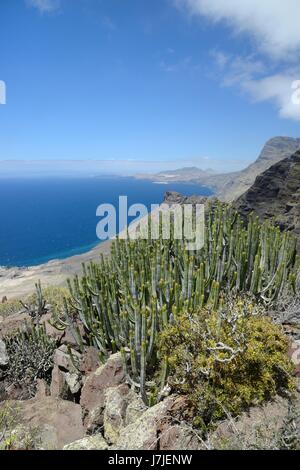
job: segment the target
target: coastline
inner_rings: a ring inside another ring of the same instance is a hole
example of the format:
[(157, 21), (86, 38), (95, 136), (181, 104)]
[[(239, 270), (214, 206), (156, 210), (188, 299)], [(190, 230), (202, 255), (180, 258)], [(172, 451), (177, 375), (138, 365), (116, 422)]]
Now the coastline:
[[(99, 259), (100, 255), (109, 256), (113, 239), (109, 239), (101, 242), (91, 249), (86, 252), (61, 259), (54, 259), (40, 265), (25, 267), (0, 267), (0, 301), (5, 296), (8, 300), (21, 298), (30, 294), (35, 291), (35, 284), (41, 280), (42, 287), (55, 286), (61, 286), (65, 284), (67, 280), (77, 274), (80, 275), (82, 272), (82, 263), (87, 263)], [(134, 231), (139, 227), (142, 221), (148, 223), (148, 216), (132, 223), (129, 227), (129, 232)], [(151, 217), (157, 217), (157, 209), (151, 213)], [(124, 230), (119, 233), (119, 237), (126, 231)]]
[(0, 267), (0, 302), (2, 297), (6, 296), (8, 300), (16, 298), (21, 298), (30, 294), (34, 291), (36, 282), (40, 280), (43, 288), (52, 285), (58, 286), (65, 284), (66, 280), (71, 277), (82, 272), (82, 263), (86, 263), (97, 260), (101, 254), (109, 256), (112, 240), (107, 240), (102, 242), (87, 252), (62, 259), (55, 259), (39, 265), (21, 268), (17, 267)]
[[(42, 287), (55, 286), (61, 286), (65, 284), (67, 280), (77, 274), (82, 274), (82, 263), (87, 263), (99, 259), (100, 255), (109, 256), (113, 239), (109, 239), (98, 244), (94, 247), (86, 252), (61, 259), (54, 259), (40, 265), (25, 267), (0, 267), (0, 301), (5, 296), (8, 300), (15, 299), (19, 299), (32, 293), (35, 289), (35, 284), (41, 280)], [(165, 211), (167, 206), (175, 204), (181, 204), (188, 201), (192, 204), (198, 199), (203, 203), (208, 199), (206, 196), (194, 196), (187, 198), (175, 192), (171, 193), (166, 193), (164, 202), (167, 204), (158, 208), (151, 212), (151, 217), (158, 222), (159, 218), (159, 214), (161, 210)], [(128, 228), (130, 234), (140, 229), (144, 223), (148, 224), (148, 215), (131, 223)], [(120, 238), (125, 231), (125, 229), (119, 233)]]

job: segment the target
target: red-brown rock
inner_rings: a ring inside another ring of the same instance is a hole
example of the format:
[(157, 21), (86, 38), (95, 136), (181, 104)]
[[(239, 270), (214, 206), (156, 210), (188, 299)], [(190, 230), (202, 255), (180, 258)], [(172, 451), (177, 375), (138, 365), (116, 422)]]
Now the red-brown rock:
[(68, 399), (68, 386), (65, 377), (64, 373), (61, 371), (57, 365), (54, 365), (52, 372), (50, 389), (50, 393), (51, 397), (56, 398)]
[(110, 356), (106, 363), (90, 374), (87, 378), (82, 389), (80, 403), (84, 411), (86, 417), (94, 408), (104, 407), (105, 401), (105, 393), (108, 388), (120, 385), (124, 381), (125, 377), (123, 369), (122, 358), (120, 353), (117, 353)]
[(84, 437), (85, 434), (82, 422), (82, 411), (80, 405), (71, 402), (48, 397), (36, 398), (30, 400), (10, 402), (11, 405), (17, 409), (20, 416), (20, 420), (27, 429), (34, 429), (38, 431), (38, 435), (41, 440), (41, 446), (45, 449), (62, 449), (65, 445), (75, 441)]

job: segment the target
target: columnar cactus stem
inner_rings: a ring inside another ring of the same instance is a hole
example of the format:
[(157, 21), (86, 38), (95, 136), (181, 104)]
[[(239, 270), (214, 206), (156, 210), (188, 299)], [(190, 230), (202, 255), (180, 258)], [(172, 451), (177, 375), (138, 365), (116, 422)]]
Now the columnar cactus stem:
[[(77, 276), (68, 283), (71, 299), (66, 302), (64, 315), (56, 324), (62, 328), (68, 325), (72, 325), (74, 336), (83, 349), (85, 341), (96, 346), (104, 359), (114, 350), (121, 350), (124, 358), (128, 378), (138, 387), (144, 400), (148, 403), (150, 391), (153, 399), (153, 387), (149, 392), (147, 374), (159, 360), (157, 348), (157, 338), (160, 333), (173, 319), (186, 312), (194, 312), (209, 303), (215, 310), (219, 305), (220, 293), (233, 290), (237, 293), (248, 292), (267, 303), (271, 303), (277, 299), (285, 286), (289, 285), (294, 288), (298, 263), (296, 256), (296, 243), (292, 235), (288, 233), (282, 235), (279, 229), (267, 223), (260, 225), (257, 218), (251, 215), (246, 229), (241, 220), (232, 207), (220, 204), (207, 214), (204, 247), (191, 255), (185, 248), (185, 240), (162, 240), (162, 228), (159, 226), (160, 238), (156, 240), (121, 240), (117, 237), (113, 244), (110, 258), (101, 257), (99, 264), (95, 263), (83, 267), (83, 276), (80, 280)], [(161, 364), (163, 378), (161, 386), (164, 386), (167, 375), (167, 358), (162, 358)], [(85, 329), (85, 340), (83, 340), (75, 326), (79, 317)]]

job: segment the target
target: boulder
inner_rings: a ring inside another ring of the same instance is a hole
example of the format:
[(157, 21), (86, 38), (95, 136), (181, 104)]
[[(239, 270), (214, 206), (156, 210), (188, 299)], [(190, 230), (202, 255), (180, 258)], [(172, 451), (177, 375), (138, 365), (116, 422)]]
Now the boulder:
[(50, 397), (37, 397), (26, 401), (18, 401), (10, 402), (11, 406), (15, 407), (18, 411), (20, 422), (28, 429), (33, 429), (38, 431), (39, 438), (43, 449), (61, 449), (66, 445), (83, 437), (85, 433), (82, 422), (82, 411), (80, 405), (67, 401)]
[[(64, 332), (64, 334), (61, 340), (61, 344), (66, 345), (76, 349), (78, 348), (78, 343), (74, 337), (73, 333), (74, 329), (69, 326), (67, 326)], [(81, 322), (77, 322), (76, 327), (77, 328), (79, 329), (81, 337), (82, 338), (84, 339), (85, 335), (84, 327), (82, 323)]]
[(110, 356), (106, 363), (97, 369), (87, 377), (83, 386), (81, 394), (80, 403), (84, 411), (86, 424), (88, 420), (88, 416), (93, 409), (104, 407), (105, 401), (105, 393), (108, 388), (115, 387), (121, 384), (125, 379), (123, 368), (121, 353), (117, 353)]
[(108, 445), (107, 443), (101, 434), (97, 434), (95, 435), (86, 437), (65, 446), (64, 446), (63, 450), (106, 450), (108, 449)]
[(0, 324), (0, 338), (2, 338), (19, 330), (26, 327), (26, 322), (30, 321), (30, 317), (28, 313), (17, 313), (6, 316)]
[[(120, 442), (119, 437), (132, 432), (132, 443), (141, 438), (143, 443), (141, 448), (145, 449), (150, 448), (155, 448), (156, 442), (160, 450), (196, 450), (200, 448), (201, 444), (199, 439), (194, 431), (190, 427), (182, 425), (172, 425), (172, 415), (176, 415), (178, 410), (182, 410), (185, 405), (183, 400), (174, 398), (168, 400), (150, 409), (146, 406), (139, 395), (138, 395), (125, 384), (106, 390), (106, 404), (104, 412), (104, 438), (111, 444), (115, 444), (116, 449)], [(155, 443), (149, 447), (149, 441)], [(143, 434), (139, 433), (143, 428)], [(127, 439), (131, 439), (128, 435)]]
[[(53, 359), (54, 364), (58, 366), (62, 371), (69, 372), (77, 372), (81, 358), (81, 356), (78, 352), (73, 349), (69, 350), (67, 346), (66, 345), (62, 345), (55, 351)], [(71, 355), (70, 357), (70, 353), (71, 351)]]
[(82, 381), (81, 374), (79, 373), (74, 373), (66, 372), (65, 375), (65, 380), (72, 395), (76, 395), (80, 390), (82, 386)]
[(189, 426), (183, 423), (169, 426), (161, 433), (159, 443), (159, 450), (162, 451), (173, 450), (171, 451), (180, 450), (190, 451), (193, 450), (205, 450), (206, 448), (202, 440), (197, 432)]
[(120, 431), (119, 437), (112, 449), (117, 450), (156, 450), (160, 449), (160, 443), (161, 435), (173, 426), (173, 414), (175, 409), (177, 414), (179, 410), (184, 403), (181, 399), (180, 404), (180, 408), (176, 406), (180, 403), (176, 397), (168, 397), (163, 401), (152, 407), (147, 409), (135, 422), (127, 426)]
[(87, 434), (94, 434), (101, 431), (103, 427), (104, 417), (104, 411), (105, 407), (104, 405), (100, 405), (100, 406), (93, 408), (87, 416), (85, 422)]
[(68, 399), (69, 393), (68, 385), (66, 381), (65, 374), (65, 373), (61, 371), (59, 367), (55, 364), (52, 370), (51, 381), (50, 390), (50, 394), (53, 398), (57, 398)]
[(124, 426), (125, 422), (126, 411), (128, 404), (128, 397), (130, 390), (127, 384), (121, 384), (120, 386), (112, 388), (107, 389), (105, 395), (104, 423), (104, 435), (107, 441), (113, 444), (117, 441), (121, 430)]
[(50, 388), (44, 379), (37, 379), (36, 390), (35, 398), (41, 399), (47, 396), (50, 396)]
[(147, 407), (143, 401), (141, 397), (132, 391), (130, 391), (128, 397), (127, 401), (128, 401), (126, 412), (125, 421), (125, 426), (129, 425), (137, 421), (148, 408)]
[(0, 339), (0, 367), (5, 367), (7, 366), (9, 362), (9, 358), (7, 353), (6, 346), (4, 341)]

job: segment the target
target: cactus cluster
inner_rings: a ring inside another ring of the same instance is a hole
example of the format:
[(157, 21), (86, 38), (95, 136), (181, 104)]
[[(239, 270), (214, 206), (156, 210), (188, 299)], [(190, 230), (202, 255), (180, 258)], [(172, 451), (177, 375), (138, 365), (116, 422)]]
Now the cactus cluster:
[(287, 233), (283, 234), (269, 223), (261, 225), (256, 217), (251, 215), (246, 228), (237, 213), (229, 206), (219, 204), (208, 214), (205, 232), (205, 246), (196, 252), (187, 252), (184, 240), (163, 240), (160, 236), (159, 240), (114, 240), (109, 258), (101, 257), (100, 262), (83, 267), (83, 277), (69, 281), (71, 300), (66, 302), (64, 318), (60, 319), (60, 326), (70, 325), (80, 347), (83, 347), (83, 341), (79, 330), (74, 321), (74, 315), (80, 318), (90, 342), (98, 348), (103, 358), (107, 357), (110, 351), (122, 350), (128, 380), (139, 388), (144, 401), (149, 402), (149, 392), (153, 384), (147, 381), (148, 374), (160, 363), (161, 368), (159, 392), (155, 392), (156, 398), (162, 393), (167, 375), (167, 357), (160, 357), (157, 348), (157, 335), (171, 321), (184, 312), (194, 312), (205, 305), (217, 308), (224, 292), (233, 291), (239, 293), (247, 292), (267, 303), (274, 302), (288, 283), (292, 288), (296, 278), (297, 259), (296, 254), (296, 243), (292, 235)]
[(36, 391), (37, 380), (41, 378), (50, 383), (51, 377), (51, 372), (53, 365), (53, 355), (56, 348), (56, 340), (47, 335), (45, 324), (37, 325), (32, 322), (28, 322), (19, 330), (11, 335), (4, 338), (9, 359), (9, 363), (7, 368), (4, 372), (4, 379), (8, 385), (13, 385), (20, 388), (20, 396), (24, 399), (30, 398), (34, 396)]

